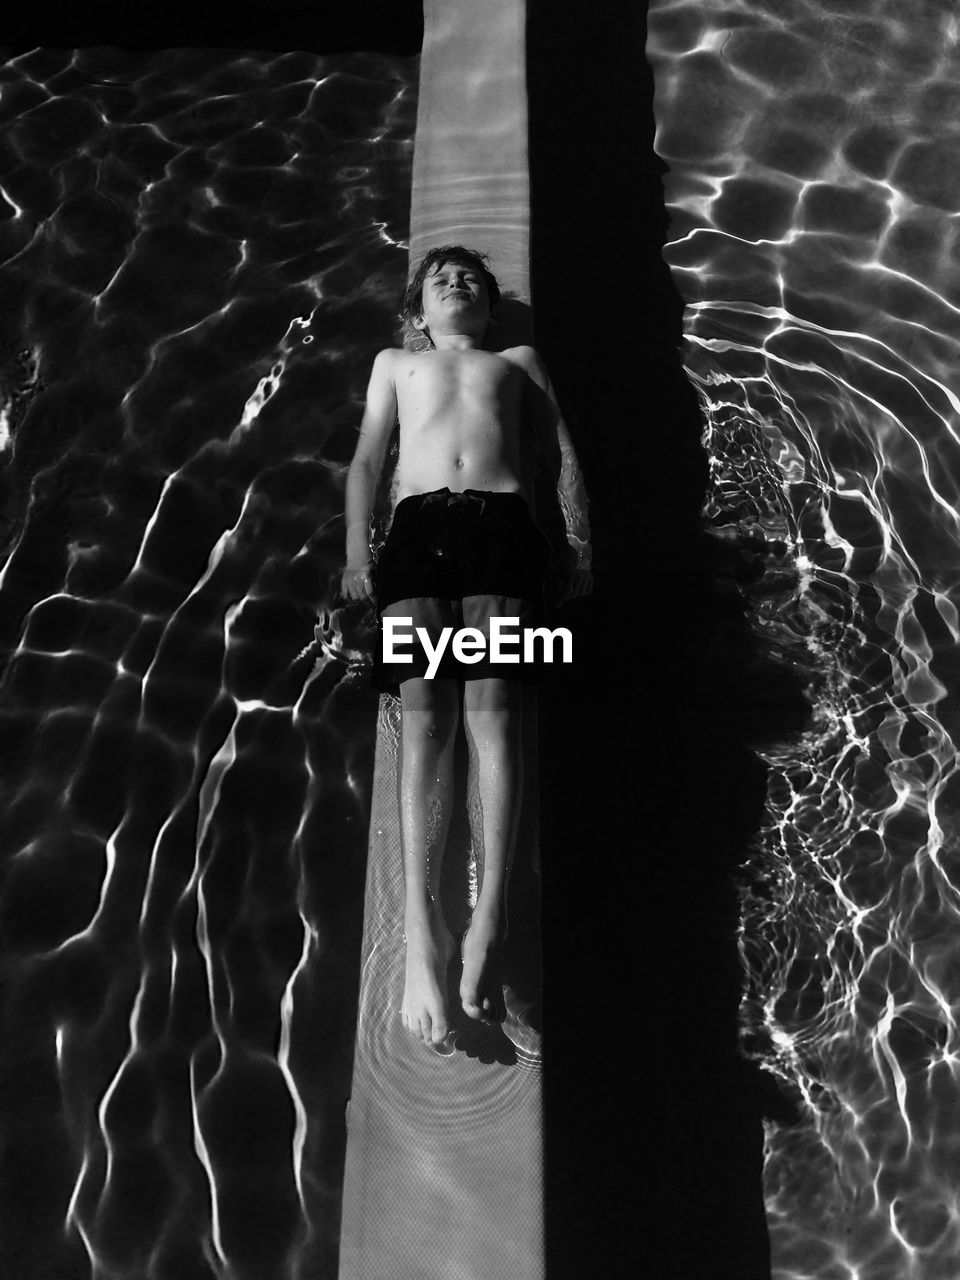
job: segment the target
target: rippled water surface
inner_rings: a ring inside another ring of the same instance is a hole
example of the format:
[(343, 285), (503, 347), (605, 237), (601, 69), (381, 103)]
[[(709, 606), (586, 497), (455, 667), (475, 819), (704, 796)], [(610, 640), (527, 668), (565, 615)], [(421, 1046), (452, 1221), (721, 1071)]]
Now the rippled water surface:
[(670, 166), (664, 185), (672, 222), (666, 257), (686, 303), (685, 364), (701, 396), (712, 475), (707, 517), (718, 537), (786, 546), (753, 592), (755, 619), (773, 649), (808, 673), (815, 708), (811, 726), (797, 741), (771, 749), (767, 818), (744, 885), (742, 947), (747, 974), (743, 1040), (800, 1105), (797, 1125), (768, 1123), (764, 1181), (776, 1274), (781, 1280), (953, 1280), (960, 1256), (957, 1171), (960, 1152), (960, 969), (956, 942), (960, 913), (960, 773), (958, 763), (960, 664), (960, 407), (955, 376), (960, 363), (960, 16), (952, 3), (846, 3), (828, 0), (692, 4), (659, 0), (651, 6), (649, 53), (656, 80), (657, 150)]
[(342, 553), (342, 491), (373, 351), (393, 341), (396, 298), (404, 279), (417, 61), (380, 55), (88, 49), (29, 53), (0, 65), (0, 455), (2, 470), (3, 781), (0, 922), (4, 1000), (3, 1254), (19, 1279), (334, 1276), (344, 1129), (359, 976), (345, 957), (358, 956), (375, 706), (355, 675), (361, 637), (345, 633), (332, 596)]

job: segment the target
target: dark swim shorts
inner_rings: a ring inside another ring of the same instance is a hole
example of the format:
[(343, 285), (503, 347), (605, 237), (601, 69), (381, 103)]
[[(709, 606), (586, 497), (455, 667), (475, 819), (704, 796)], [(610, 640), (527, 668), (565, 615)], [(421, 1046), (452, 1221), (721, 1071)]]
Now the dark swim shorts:
[[(401, 680), (427, 674), (429, 657), (414, 628), (425, 627), (432, 646), (437, 643), (442, 627), (478, 629), (487, 641), (480, 661), (461, 661), (453, 652), (451, 635), (434, 678), (476, 679), (498, 677), (539, 684), (542, 659), (524, 662), (522, 641), (503, 650), (520, 657), (516, 664), (489, 661), (490, 619), (499, 617), (520, 619), (509, 628), (515, 634), (542, 621), (544, 576), (551, 554), (551, 545), (534, 520), (522, 494), (442, 489), (405, 498), (397, 504), (391, 527), (374, 569), (379, 629), (371, 684), (382, 691), (395, 691)], [(394, 649), (412, 657), (410, 664), (384, 660), (383, 614), (412, 618), (403, 629), (413, 639)]]

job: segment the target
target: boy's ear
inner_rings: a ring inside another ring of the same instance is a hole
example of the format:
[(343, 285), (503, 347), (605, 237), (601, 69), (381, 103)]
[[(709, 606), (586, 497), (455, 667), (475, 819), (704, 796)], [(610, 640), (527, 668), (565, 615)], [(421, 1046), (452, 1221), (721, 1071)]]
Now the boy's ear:
[(420, 316), (411, 316), (411, 323), (413, 327), (419, 331), (423, 331), (426, 327), (426, 323), (422, 314)]

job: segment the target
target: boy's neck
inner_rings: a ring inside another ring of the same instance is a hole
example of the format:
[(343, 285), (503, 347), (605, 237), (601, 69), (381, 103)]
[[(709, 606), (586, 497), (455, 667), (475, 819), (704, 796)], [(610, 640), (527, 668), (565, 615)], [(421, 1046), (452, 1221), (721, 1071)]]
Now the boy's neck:
[(444, 334), (431, 334), (430, 339), (436, 351), (464, 351), (482, 348), (483, 337), (471, 334)]

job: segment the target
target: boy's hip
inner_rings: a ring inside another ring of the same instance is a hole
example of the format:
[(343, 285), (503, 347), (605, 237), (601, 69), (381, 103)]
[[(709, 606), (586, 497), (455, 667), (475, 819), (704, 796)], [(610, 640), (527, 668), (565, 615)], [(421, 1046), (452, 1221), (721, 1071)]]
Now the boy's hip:
[(522, 493), (470, 490), (460, 492), (443, 489), (410, 496), (398, 502), (390, 529), (373, 571), (379, 611), (399, 599), (424, 596), (460, 599), (468, 595), (490, 593), (542, 602), (543, 580), (551, 552), (548, 540), (535, 522)]

